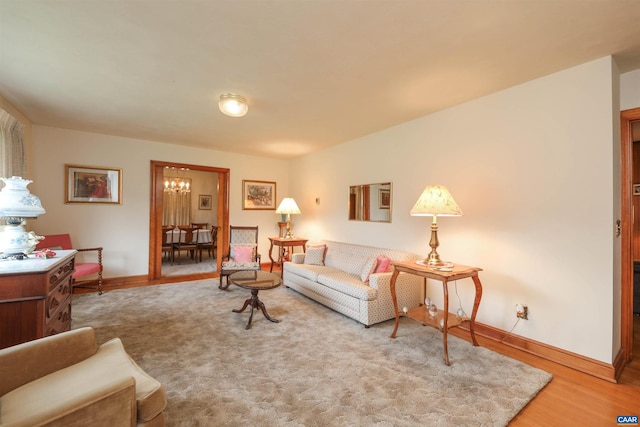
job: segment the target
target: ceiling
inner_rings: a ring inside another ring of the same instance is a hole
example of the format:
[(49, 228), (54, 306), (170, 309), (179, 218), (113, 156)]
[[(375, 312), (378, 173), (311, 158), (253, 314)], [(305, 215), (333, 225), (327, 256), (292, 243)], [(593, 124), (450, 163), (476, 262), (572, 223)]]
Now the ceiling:
[[(613, 54), (621, 72), (640, 69), (640, 0), (269, 0), (0, 0), (0, 95), (35, 124), (286, 159), (321, 150), (548, 74)], [(224, 117), (216, 107), (220, 93), (233, 91), (248, 98), (250, 112), (243, 118)]]

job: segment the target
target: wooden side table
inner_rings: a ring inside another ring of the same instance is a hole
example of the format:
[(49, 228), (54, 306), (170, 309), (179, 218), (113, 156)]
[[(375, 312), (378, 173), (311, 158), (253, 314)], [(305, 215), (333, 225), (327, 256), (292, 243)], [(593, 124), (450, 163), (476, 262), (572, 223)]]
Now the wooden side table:
[[(302, 247), (303, 252), (306, 252), (306, 244), (308, 239), (297, 238), (289, 239), (278, 237), (269, 237), (270, 242), (269, 255), (271, 262), (270, 273), (273, 269), (275, 263), (282, 267), (285, 259), (286, 249), (291, 247), (291, 251), (294, 247), (298, 246)], [(275, 261), (272, 255), (272, 250), (274, 246), (278, 246), (278, 257)], [(281, 269), (281, 277), (283, 276), (283, 272)]]
[[(470, 331), (473, 345), (478, 346), (475, 334), (475, 321), (482, 294), (482, 286), (477, 273), (483, 269), (455, 264), (450, 269), (427, 267), (412, 261), (405, 262), (393, 263), (394, 271), (391, 280), (390, 287), (395, 313), (395, 326), (390, 338), (395, 338), (398, 329), (400, 313), (398, 307), (396, 293), (396, 279), (400, 272), (424, 277), (426, 296), (426, 278), (442, 282), (444, 297), (444, 310), (438, 310), (438, 314), (434, 318), (429, 314), (427, 306), (423, 305), (409, 310), (405, 315), (426, 325), (433, 326), (443, 331), (444, 355), (445, 365), (450, 366), (448, 353), (447, 334), (448, 329), (459, 325), (466, 320), (470, 320)], [(453, 281), (471, 277), (475, 286), (475, 298), (471, 318), (463, 318), (449, 312), (448, 284)]]

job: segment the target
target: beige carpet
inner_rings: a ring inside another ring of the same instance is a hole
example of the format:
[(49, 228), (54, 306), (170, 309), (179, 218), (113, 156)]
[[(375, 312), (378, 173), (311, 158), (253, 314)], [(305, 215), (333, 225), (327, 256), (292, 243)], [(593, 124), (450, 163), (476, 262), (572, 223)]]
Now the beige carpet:
[(450, 368), (443, 364), (441, 332), (408, 319), (402, 319), (396, 340), (388, 338), (395, 322), (389, 321), (367, 328), (285, 287), (259, 293), (270, 315), (282, 321), (273, 324), (257, 312), (251, 330), (244, 330), (249, 312), (238, 314), (230, 310), (241, 307), (250, 292), (233, 286), (227, 291), (219, 290), (217, 280), (197, 281), (113, 291), (101, 295), (91, 294), (73, 295), (73, 327), (90, 326), (95, 328), (100, 342), (120, 336), (127, 350), (143, 369), (163, 383), (168, 394), (167, 426), (504, 426), (552, 379), (550, 374), (451, 336), (449, 340)]

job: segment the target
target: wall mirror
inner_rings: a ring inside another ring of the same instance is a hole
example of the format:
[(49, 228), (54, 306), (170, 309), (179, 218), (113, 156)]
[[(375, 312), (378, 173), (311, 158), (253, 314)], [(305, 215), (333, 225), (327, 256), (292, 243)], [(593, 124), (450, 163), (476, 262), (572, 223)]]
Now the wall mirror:
[(391, 222), (392, 202), (392, 184), (389, 182), (382, 183), (359, 185), (350, 186), (349, 191), (349, 208), (348, 219), (358, 221), (383, 222)]

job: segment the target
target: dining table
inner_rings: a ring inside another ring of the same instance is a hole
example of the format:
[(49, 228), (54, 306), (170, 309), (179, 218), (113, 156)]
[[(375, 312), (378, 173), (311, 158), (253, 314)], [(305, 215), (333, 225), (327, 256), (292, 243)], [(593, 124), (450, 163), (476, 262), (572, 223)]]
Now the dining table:
[(185, 242), (186, 238), (186, 230), (182, 229), (173, 229), (167, 231), (167, 243), (212, 243), (212, 235), (211, 230), (205, 229), (193, 229), (193, 237), (191, 242)]

